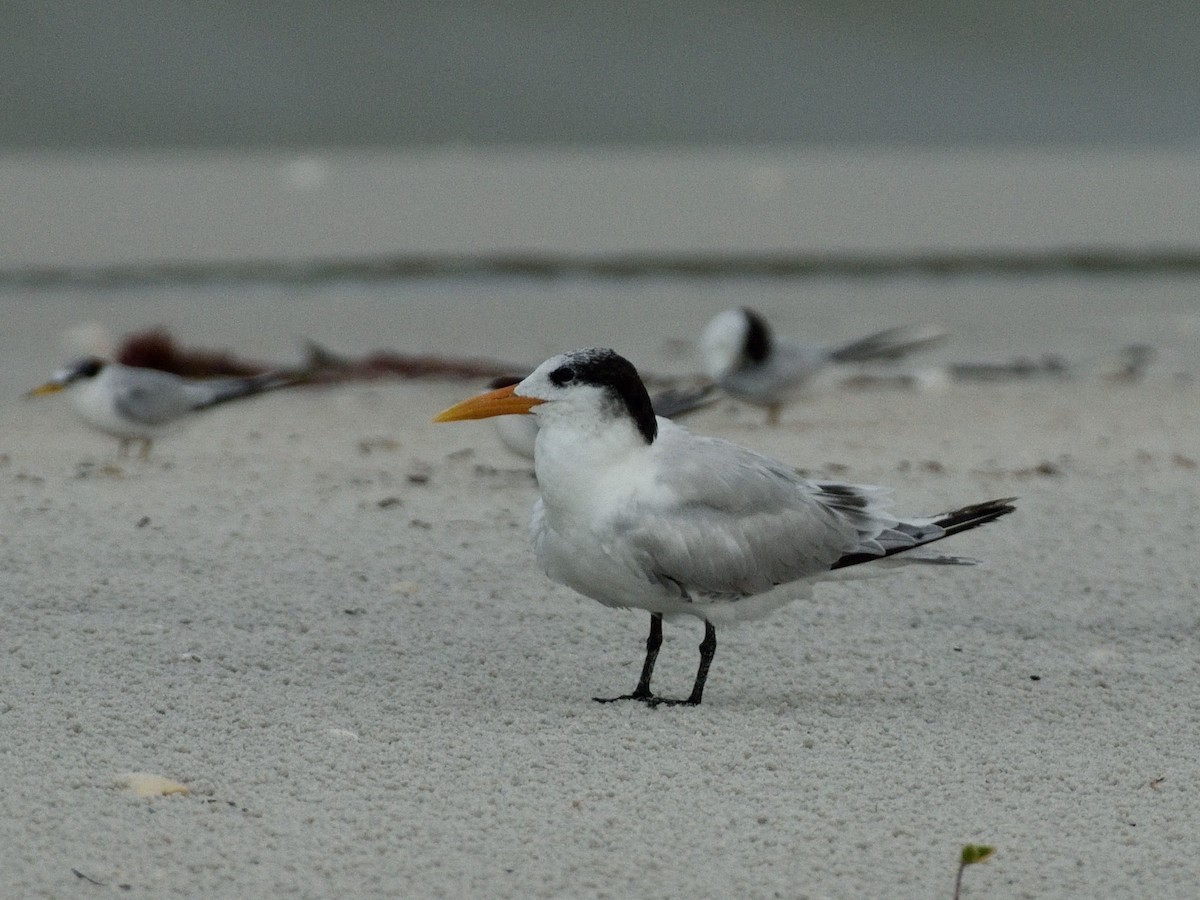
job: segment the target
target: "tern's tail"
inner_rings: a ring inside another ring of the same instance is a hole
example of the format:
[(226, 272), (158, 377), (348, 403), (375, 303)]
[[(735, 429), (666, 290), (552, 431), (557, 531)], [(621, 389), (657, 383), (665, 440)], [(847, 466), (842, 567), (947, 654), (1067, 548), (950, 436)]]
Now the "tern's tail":
[[(1015, 511), (1014, 498), (1004, 498), (975, 504), (925, 520), (911, 522), (901, 521), (892, 529), (911, 538), (913, 543), (890, 542), (886, 546), (883, 554), (862, 552), (847, 554), (833, 564), (830, 569), (836, 569), (881, 559), (912, 550), (988, 523)], [(921, 558), (921, 562), (948, 563), (971, 562), (961, 557), (938, 557), (934, 558)]]
[(279, 370), (248, 377), (228, 377), (205, 379), (202, 383), (207, 390), (206, 396), (193, 407), (198, 410), (204, 409), (238, 399), (297, 384), (305, 381), (307, 376), (304, 372)]
[(910, 353), (927, 348), (946, 338), (946, 332), (927, 327), (913, 326), (902, 326), (875, 333), (830, 351), (830, 359), (839, 363), (851, 363), (881, 360), (896, 360)]

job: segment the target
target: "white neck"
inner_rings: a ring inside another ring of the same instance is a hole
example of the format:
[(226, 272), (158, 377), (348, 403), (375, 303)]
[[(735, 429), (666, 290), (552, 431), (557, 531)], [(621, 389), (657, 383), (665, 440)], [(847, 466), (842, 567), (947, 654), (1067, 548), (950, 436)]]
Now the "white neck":
[(584, 421), (551, 416), (541, 421), (535, 445), (535, 469), (543, 501), (548, 510), (562, 510), (603, 507), (606, 494), (615, 491), (622, 494), (626, 487), (629, 460), (649, 452), (650, 448), (632, 421), (626, 417)]

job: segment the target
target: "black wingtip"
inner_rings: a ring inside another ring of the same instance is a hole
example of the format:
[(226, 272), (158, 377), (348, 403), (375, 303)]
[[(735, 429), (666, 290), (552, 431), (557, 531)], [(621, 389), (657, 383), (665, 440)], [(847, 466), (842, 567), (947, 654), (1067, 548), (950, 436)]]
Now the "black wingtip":
[(931, 539), (924, 539), (910, 546), (893, 547), (882, 555), (871, 553), (854, 553), (843, 556), (831, 565), (832, 570), (874, 561), (904, 553), (988, 523), (1015, 511), (1015, 497), (1009, 497), (974, 504), (943, 514), (932, 523), (942, 529), (943, 533)]
[(946, 513), (935, 520), (935, 524), (945, 530), (947, 536), (963, 532), (995, 520), (1016, 511), (1016, 497), (1008, 497), (974, 504)]
[[(196, 410), (206, 409), (244, 398), (276, 390), (306, 383), (311, 378), (311, 374), (300, 370), (276, 370), (244, 378), (229, 377), (224, 382), (209, 400), (191, 407)], [(219, 382), (223, 379), (214, 379)]]

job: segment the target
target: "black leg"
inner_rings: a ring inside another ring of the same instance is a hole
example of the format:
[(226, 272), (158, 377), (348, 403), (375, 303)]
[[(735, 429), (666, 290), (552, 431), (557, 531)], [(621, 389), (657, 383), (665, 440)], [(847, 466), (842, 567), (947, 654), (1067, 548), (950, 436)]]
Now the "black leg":
[(647, 640), (647, 652), (641, 677), (633, 693), (613, 698), (594, 698), (599, 702), (610, 702), (630, 699), (644, 702), (651, 706), (666, 705), (682, 705), (695, 706), (700, 704), (709, 670), (715, 654), (716, 644), (716, 628), (709, 622), (705, 620), (705, 635), (699, 647), (700, 653), (700, 661), (691, 694), (685, 699), (668, 699), (655, 696), (650, 692), (650, 682), (655, 662), (662, 639), (662, 614), (652, 614), (650, 635)]
[(604, 703), (630, 699), (646, 702), (651, 702), (655, 700), (650, 691), (650, 684), (656, 660), (662, 641), (662, 615), (658, 613), (652, 613), (650, 632), (646, 642), (646, 654), (642, 671), (638, 684), (632, 693), (611, 698), (593, 698), (598, 702)]
[(716, 633), (715, 628), (710, 622), (705, 621), (705, 636), (699, 647), (701, 658), (693, 688), (691, 694), (686, 702), (689, 705), (700, 705), (709, 669), (715, 653), (716, 645)]
[(646, 643), (646, 654), (641, 675), (633, 696), (640, 698), (651, 696), (650, 684), (657, 657), (662, 641), (662, 615), (658, 613), (653, 613), (651, 619), (650, 631)]
[(688, 698), (682, 700), (653, 697), (646, 701), (652, 705), (678, 705), (695, 706), (700, 704), (709, 669), (716, 650), (716, 634), (715, 627), (710, 623), (705, 621), (705, 636), (699, 646), (700, 654), (700, 661), (692, 691)]

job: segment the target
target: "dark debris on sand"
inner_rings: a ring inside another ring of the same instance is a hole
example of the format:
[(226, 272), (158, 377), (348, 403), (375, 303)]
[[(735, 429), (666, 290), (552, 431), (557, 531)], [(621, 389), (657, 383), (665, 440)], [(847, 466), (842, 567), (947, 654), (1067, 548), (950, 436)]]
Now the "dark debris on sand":
[(247, 377), (269, 372), (286, 372), (297, 376), (297, 383), (323, 384), (391, 378), (439, 378), (469, 380), (481, 380), (529, 370), (529, 366), (484, 359), (452, 357), (432, 354), (408, 355), (382, 350), (355, 357), (336, 355), (311, 341), (306, 345), (306, 359), (298, 366), (281, 366), (240, 358), (230, 351), (183, 347), (165, 328), (153, 328), (130, 334), (123, 339), (118, 349), (117, 360), (126, 365), (157, 369), (192, 378), (231, 376)]

